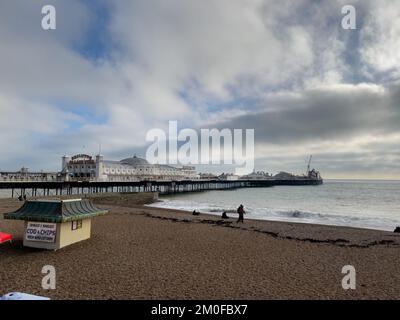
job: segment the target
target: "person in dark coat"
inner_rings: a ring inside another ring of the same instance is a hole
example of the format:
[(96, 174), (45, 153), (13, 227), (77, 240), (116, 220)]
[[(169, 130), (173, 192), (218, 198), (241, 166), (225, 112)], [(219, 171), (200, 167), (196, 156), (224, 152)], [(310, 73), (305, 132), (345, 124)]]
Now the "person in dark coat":
[(245, 212), (244, 207), (242, 204), (238, 207), (237, 212), (239, 215), (239, 219), (238, 217), (237, 223), (241, 222), (244, 223), (244, 216)]

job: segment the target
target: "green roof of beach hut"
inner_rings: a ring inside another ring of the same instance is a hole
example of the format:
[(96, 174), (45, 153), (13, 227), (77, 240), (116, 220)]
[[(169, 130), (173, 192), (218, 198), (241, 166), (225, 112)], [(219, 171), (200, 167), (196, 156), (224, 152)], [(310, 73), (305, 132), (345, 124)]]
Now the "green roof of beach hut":
[(91, 201), (87, 199), (76, 199), (74, 200), (36, 200), (26, 201), (24, 205), (18, 210), (4, 215), (4, 219), (42, 222), (55, 223), (62, 223), (72, 221), (85, 219), (105, 214), (109, 211), (95, 207)]

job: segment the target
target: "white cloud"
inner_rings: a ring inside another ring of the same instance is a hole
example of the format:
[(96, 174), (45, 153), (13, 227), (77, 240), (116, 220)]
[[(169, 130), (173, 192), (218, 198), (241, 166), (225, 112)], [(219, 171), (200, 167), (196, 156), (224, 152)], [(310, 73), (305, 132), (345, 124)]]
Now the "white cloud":
[[(79, 117), (73, 114), (55, 109), (53, 106), (39, 103), (34, 103), (30, 101), (15, 97), (6, 96), (0, 93), (0, 108), (1, 112), (0, 123), (0, 153), (2, 161), (1, 166), (4, 170), (4, 161), (8, 169), (12, 169), (10, 165), (7, 166), (7, 160), (15, 166), (30, 165), (29, 160), (38, 156), (38, 150), (34, 150), (45, 138), (59, 133), (68, 128), (69, 121), (79, 121)], [(45, 156), (42, 163), (48, 163)]]
[[(0, 117), (1, 148), (12, 151), (13, 156), (0, 157), (0, 166), (14, 166), (16, 159), (22, 159), (29, 153), (34, 166), (45, 166), (42, 159), (45, 153), (48, 167), (58, 168), (59, 155), (65, 152), (72, 153), (83, 144), (94, 153), (101, 141), (105, 153), (128, 153), (133, 148), (144, 144), (146, 131), (154, 127), (166, 128), (169, 120), (179, 120), (181, 126), (195, 126), (210, 122), (224, 122), (262, 110), (277, 113), (306, 109), (306, 104), (321, 103), (325, 101), (342, 103), (349, 98), (368, 106), (360, 121), (369, 121), (374, 104), (397, 99), (385, 86), (373, 83), (376, 71), (395, 78), (399, 65), (399, 6), (388, 0), (357, 2), (357, 6), (370, 12), (360, 33), (361, 48), (349, 42), (349, 34), (340, 29), (342, 0), (324, 2), (317, 6), (308, 0), (212, 0), (202, 1), (162, 0), (106, 2), (110, 9), (110, 24), (100, 30), (106, 40), (107, 58), (92, 60), (78, 51), (91, 37), (96, 20), (94, 12), (82, 1), (40, 0), (24, 1), (16, 0), (0, 2), (0, 71)], [(368, 67), (372, 83), (355, 86), (344, 83), (346, 77), (354, 71), (346, 58), (347, 50), (359, 50), (362, 67)], [(40, 30), (41, 6), (51, 3), (57, 7), (58, 19), (56, 33)], [(347, 150), (333, 130), (326, 133), (324, 139)], [(314, 106), (324, 120), (324, 112), (334, 113), (336, 107)], [(310, 148), (307, 143), (297, 145), (300, 150)], [(279, 146), (280, 153), (285, 154), (285, 145)], [(359, 109), (350, 109), (349, 117)], [(377, 117), (385, 124), (385, 118)], [(337, 110), (347, 111), (339, 106)]]
[(312, 63), (313, 56), (309, 34), (301, 28), (283, 28), (277, 35), (273, 29), (267, 27), (264, 21), (275, 21), (276, 17), (261, 10), (261, 4), (273, 4), (272, 1), (193, 1), (184, 2), (174, 0), (167, 3), (163, 1), (154, 1), (122, 3), (117, 4), (117, 17), (112, 27), (114, 38), (125, 47), (128, 59), (134, 64), (142, 66), (145, 71), (159, 83), (173, 91), (182, 90), (188, 83), (195, 82), (201, 93), (223, 100), (232, 99), (228, 88), (237, 84), (244, 85), (242, 79), (250, 78), (257, 85), (282, 83), (299, 73)]
[(384, 0), (378, 1), (371, 1), (368, 14), (363, 28), (361, 32), (361, 38), (362, 44), (359, 50), (363, 59), (373, 71), (381, 73), (388, 73), (389, 78), (399, 78), (400, 74), (400, 53), (399, 49), (400, 45), (400, 4), (396, 1)]

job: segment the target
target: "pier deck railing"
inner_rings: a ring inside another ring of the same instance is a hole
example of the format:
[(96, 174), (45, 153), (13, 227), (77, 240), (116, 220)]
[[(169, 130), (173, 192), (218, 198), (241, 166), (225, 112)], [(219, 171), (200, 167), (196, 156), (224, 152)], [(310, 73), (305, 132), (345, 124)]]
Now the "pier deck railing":
[(26, 181), (0, 181), (0, 190), (10, 190), (10, 197), (16, 197), (25, 195), (30, 197), (47, 196), (57, 196), (79, 194), (104, 193), (117, 192), (158, 192), (161, 194), (170, 194), (190, 192), (196, 192), (216, 190), (229, 190), (241, 188), (260, 188), (287, 185), (285, 186), (316, 185), (322, 184), (322, 180), (301, 179), (289, 180), (279, 180), (269, 179), (267, 180), (234, 180), (230, 181), (222, 180), (193, 180), (171, 181), (144, 181), (110, 182), (82, 181), (60, 181), (48, 182)]

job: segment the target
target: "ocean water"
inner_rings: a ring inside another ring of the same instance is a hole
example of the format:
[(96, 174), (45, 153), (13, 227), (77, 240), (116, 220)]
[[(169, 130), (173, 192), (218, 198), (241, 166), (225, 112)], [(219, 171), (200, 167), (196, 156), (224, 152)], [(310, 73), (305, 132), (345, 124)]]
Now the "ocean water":
[(326, 180), (322, 186), (276, 186), (271, 188), (241, 189), (226, 191), (215, 191), (187, 194), (181, 194), (161, 197), (160, 201), (150, 206), (157, 207), (178, 209), (192, 211), (196, 209), (201, 212), (219, 215), (225, 210), (231, 217), (237, 217), (236, 208), (242, 203), (245, 207), (247, 219), (255, 219), (309, 223), (344, 226), (393, 231), (396, 226), (400, 226), (400, 181), (352, 181)]
[(0, 188), (0, 199), (3, 198), (10, 198), (11, 196), (11, 191), (9, 190), (1, 190)]

